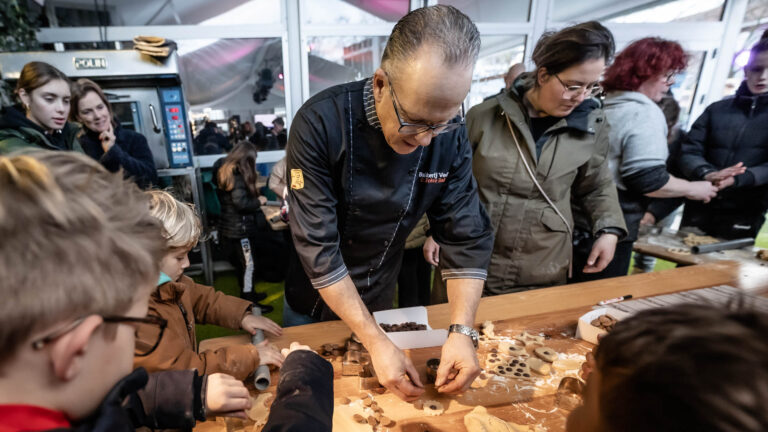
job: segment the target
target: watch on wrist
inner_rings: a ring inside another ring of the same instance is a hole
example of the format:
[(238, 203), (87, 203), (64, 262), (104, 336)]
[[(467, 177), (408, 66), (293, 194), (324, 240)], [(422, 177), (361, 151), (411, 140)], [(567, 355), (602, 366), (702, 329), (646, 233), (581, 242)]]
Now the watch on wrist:
[(448, 329), (449, 333), (459, 333), (468, 336), (472, 341), (475, 348), (477, 348), (478, 344), (478, 340), (479, 336), (477, 331), (471, 327), (459, 324), (451, 324)]

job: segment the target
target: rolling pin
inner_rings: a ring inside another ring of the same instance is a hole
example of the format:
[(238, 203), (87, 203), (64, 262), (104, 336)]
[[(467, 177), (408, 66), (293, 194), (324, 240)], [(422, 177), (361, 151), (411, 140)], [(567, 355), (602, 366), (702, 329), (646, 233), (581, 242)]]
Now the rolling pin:
[(755, 239), (751, 238), (745, 238), (741, 239), (732, 240), (709, 244), (693, 246), (690, 251), (695, 254), (699, 254), (734, 249), (738, 249), (749, 246), (753, 246)]
[[(271, 383), (271, 377), (268, 365), (264, 364), (258, 366), (255, 372), (254, 381), (254, 385), (258, 390), (262, 391), (268, 388)], [(256, 345), (265, 340), (262, 329), (257, 329), (256, 333), (252, 337), (252, 344)], [(256, 304), (252, 309), (252, 315), (257, 316), (261, 316), (261, 309)]]

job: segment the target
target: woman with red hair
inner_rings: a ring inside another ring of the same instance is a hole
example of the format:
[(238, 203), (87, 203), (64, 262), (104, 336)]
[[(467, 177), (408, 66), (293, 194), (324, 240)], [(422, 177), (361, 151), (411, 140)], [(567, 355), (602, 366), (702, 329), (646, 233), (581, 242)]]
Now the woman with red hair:
[[(690, 182), (670, 175), (665, 167), (668, 155), (667, 138), (667, 125), (662, 111), (657, 104), (674, 83), (675, 75), (684, 69), (687, 63), (687, 57), (679, 43), (658, 38), (645, 38), (634, 42), (625, 48), (606, 71), (603, 87), (607, 93), (604, 108), (611, 130), (609, 134), (610, 147), (608, 161), (616, 183), (620, 202), (628, 230), (628, 236), (618, 243), (613, 260), (603, 272), (586, 275), (582, 273), (573, 275), (575, 282), (627, 275), (633, 243), (637, 238), (639, 223), (651, 198), (685, 197), (692, 200), (707, 202), (717, 194), (717, 188), (708, 181)], [(589, 238), (580, 243), (574, 251), (574, 271), (581, 268), (581, 262), (586, 261), (590, 249)]]

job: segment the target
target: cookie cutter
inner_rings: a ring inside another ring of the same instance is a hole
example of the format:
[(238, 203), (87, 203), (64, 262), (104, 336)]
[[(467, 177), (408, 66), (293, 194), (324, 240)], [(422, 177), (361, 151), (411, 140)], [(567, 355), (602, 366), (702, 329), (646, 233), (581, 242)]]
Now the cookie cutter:
[(369, 362), (362, 365), (362, 369), (358, 376), (359, 376), (359, 391), (367, 390), (379, 389), (383, 387), (380, 383), (378, 379), (372, 364)]

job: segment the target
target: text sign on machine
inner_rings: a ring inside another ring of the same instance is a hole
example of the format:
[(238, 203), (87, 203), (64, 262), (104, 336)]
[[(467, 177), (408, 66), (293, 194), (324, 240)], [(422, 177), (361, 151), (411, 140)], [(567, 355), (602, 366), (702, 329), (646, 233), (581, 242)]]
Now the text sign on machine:
[(75, 57), (73, 60), (75, 69), (80, 70), (105, 69), (107, 69), (107, 63), (106, 58), (102, 57)]

